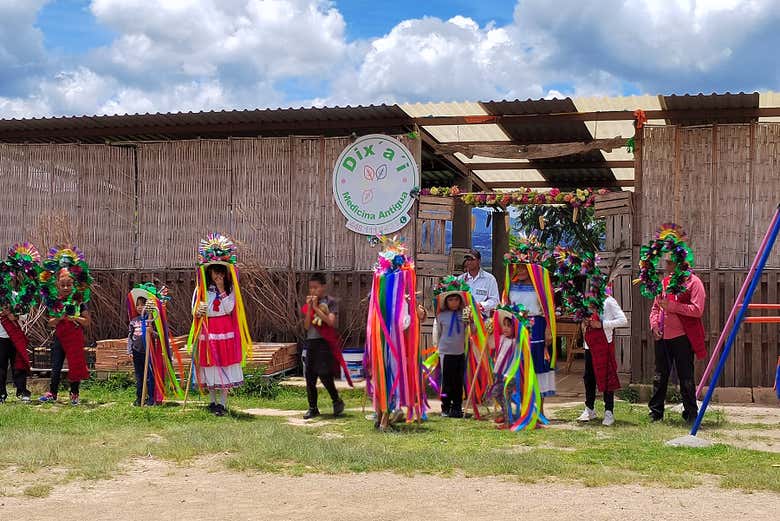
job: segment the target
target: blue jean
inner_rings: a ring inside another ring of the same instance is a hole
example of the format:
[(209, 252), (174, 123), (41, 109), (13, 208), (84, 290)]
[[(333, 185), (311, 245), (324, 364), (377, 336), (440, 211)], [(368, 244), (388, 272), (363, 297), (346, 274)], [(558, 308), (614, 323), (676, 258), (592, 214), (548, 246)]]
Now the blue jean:
[[(140, 405), (143, 389), (144, 366), (145, 360), (145, 352), (138, 352), (133, 349), (132, 353), (135, 377), (136, 381), (136, 400)], [(155, 405), (155, 398), (154, 375), (151, 366), (151, 358), (150, 361), (150, 366), (148, 370), (147, 383), (147, 405)]]

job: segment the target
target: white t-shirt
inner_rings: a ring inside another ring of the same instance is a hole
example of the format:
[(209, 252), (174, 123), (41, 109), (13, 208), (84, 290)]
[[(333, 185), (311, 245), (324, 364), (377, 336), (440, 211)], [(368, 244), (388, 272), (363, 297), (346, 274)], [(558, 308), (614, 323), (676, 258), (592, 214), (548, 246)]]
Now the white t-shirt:
[[(602, 326), (608, 343), (611, 343), (613, 339), (614, 330), (623, 327), (627, 327), (628, 323), (627, 319), (618, 302), (611, 296), (607, 296), (604, 303), (604, 311), (601, 317)], [(583, 345), (584, 349), (589, 349), (586, 343), (583, 338)]]

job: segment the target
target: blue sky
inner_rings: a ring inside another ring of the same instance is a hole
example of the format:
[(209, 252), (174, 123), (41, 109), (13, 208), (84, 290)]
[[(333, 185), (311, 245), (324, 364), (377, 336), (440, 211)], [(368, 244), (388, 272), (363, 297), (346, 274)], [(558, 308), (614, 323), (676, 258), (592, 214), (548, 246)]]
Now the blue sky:
[(779, 32), (780, 4), (775, 0), (543, 0), (407, 0), (385, 1), (271, 0), (0, 0), (0, 117), (16, 117), (269, 107), (528, 98), (780, 90)]

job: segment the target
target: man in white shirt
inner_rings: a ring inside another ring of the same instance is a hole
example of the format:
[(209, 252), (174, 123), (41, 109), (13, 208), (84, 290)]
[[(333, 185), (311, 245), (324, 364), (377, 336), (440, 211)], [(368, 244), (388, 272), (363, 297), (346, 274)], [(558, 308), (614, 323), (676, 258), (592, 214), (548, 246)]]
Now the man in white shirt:
[(464, 256), (464, 273), (457, 278), (465, 282), (469, 287), (476, 303), (480, 306), (483, 316), (489, 316), (500, 302), (500, 296), (496, 279), (493, 275), (485, 271), (481, 267), (481, 255), (479, 251), (471, 249)]

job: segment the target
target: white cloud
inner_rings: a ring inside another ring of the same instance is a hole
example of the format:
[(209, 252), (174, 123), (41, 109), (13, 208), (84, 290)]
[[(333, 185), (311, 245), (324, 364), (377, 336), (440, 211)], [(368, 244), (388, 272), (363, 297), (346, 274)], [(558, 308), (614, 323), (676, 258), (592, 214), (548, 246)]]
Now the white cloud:
[(520, 0), (515, 10), (515, 24), (520, 30), (536, 32), (551, 52), (545, 63), (547, 69), (565, 71), (576, 83), (595, 73), (611, 78), (610, 83), (618, 87), (624, 82), (631, 82), (652, 93), (660, 92), (746, 90), (778, 88), (778, 60), (774, 51), (780, 44), (780, 37), (774, 28), (780, 20), (780, 10), (775, 0), (610, 0), (589, 3), (576, 0), (559, 0), (551, 10), (547, 0)]
[(353, 74), (343, 76), (335, 85), (334, 100), (380, 101), (385, 102), (417, 100), (467, 100), (499, 98), (518, 95), (541, 96), (544, 92), (538, 80), (535, 55), (524, 50), (525, 42), (509, 29), (490, 25), (483, 28), (469, 18), (458, 16), (446, 21), (435, 18), (427, 18), (403, 21), (396, 26), (386, 35), (371, 42)]
[(124, 0), (93, 0), (92, 11), (98, 21), (119, 33), (119, 38), (109, 47), (99, 52), (101, 58), (118, 69), (124, 70), (140, 79), (150, 70), (160, 73), (160, 78), (200, 78), (235, 75), (239, 79), (250, 77), (275, 80), (290, 77), (308, 77), (327, 74), (332, 64), (342, 59), (346, 53), (345, 24), (341, 14), (325, 0), (180, 0), (176, 1)]
[(614, 95), (623, 93), (627, 84), (649, 93), (780, 89), (780, 64), (777, 57), (780, 35), (775, 30), (780, 17), (777, 0), (603, 0), (599, 2), (560, 0), (552, 8), (549, 0), (518, 0), (512, 23), (480, 25), (469, 17), (406, 19), (378, 38), (347, 42), (345, 21), (334, 2), (323, 0), (92, 0), (91, 11), (97, 22), (117, 35), (110, 44), (71, 58), (63, 66), (46, 50), (42, 33), (35, 27), (36, 15), (46, 0), (19, 1), (0, 0), (0, 117), (201, 110), (284, 106), (530, 98), (570, 95)]
[(23, 96), (25, 91), (28, 87), (27, 80), (31, 77), (40, 74), (46, 59), (46, 55), (43, 43), (43, 33), (33, 25), (38, 11), (44, 4), (46, 0), (32, 0), (21, 2), (17, 0), (0, 0), (0, 95)]

